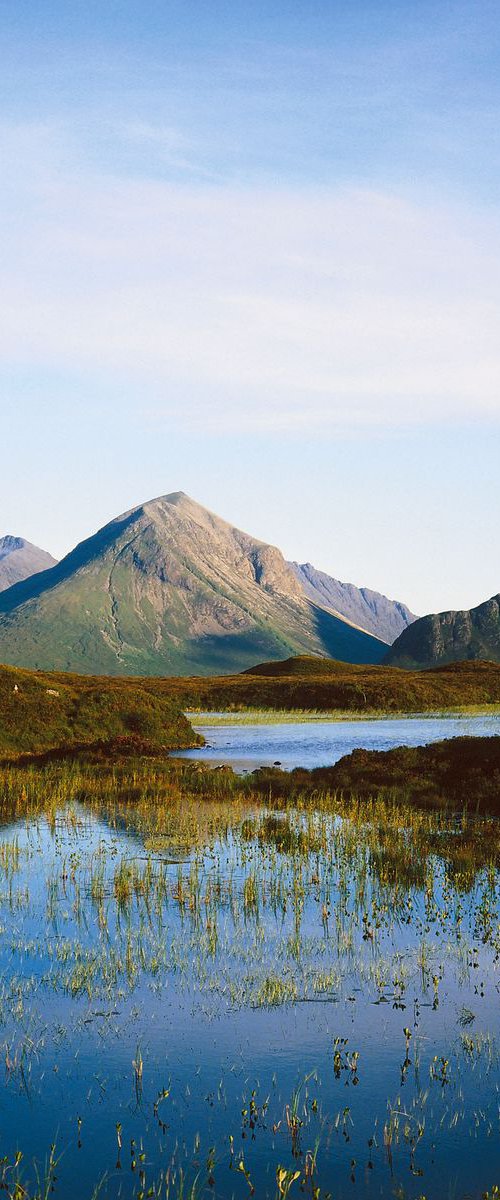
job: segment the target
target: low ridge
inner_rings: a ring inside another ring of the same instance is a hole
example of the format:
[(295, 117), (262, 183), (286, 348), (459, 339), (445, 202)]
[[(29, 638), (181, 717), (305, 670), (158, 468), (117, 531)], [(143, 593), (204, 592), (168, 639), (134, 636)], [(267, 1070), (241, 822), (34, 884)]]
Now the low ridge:
[(167, 696), (152, 691), (144, 680), (97, 678), (67, 674), (32, 672), (11, 667), (0, 666), (0, 759), (83, 750), (93, 748), (114, 753), (164, 753), (169, 750), (195, 746), (203, 740), (195, 734), (179, 706)]

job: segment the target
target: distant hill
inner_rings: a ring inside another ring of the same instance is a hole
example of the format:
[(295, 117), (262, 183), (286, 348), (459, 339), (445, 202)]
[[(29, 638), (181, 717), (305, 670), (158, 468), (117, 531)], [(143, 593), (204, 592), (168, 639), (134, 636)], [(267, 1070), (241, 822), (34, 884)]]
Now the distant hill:
[(281, 659), (304, 653), (334, 657), (348, 662), (371, 663), (381, 660), (387, 645), (309, 600), (279, 550), (240, 531), (194, 502), (181, 491), (145, 503), (116, 518), (80, 545), (52, 569), (18, 584), (0, 596), (0, 661), (20, 666), (114, 675), (179, 675), (235, 672), (264, 659)]
[(290, 566), (310, 600), (327, 608), (335, 614), (340, 616), (391, 645), (404, 629), (417, 619), (406, 605), (401, 602), (391, 600), (379, 593), (364, 587), (359, 588), (352, 584), (342, 582), (317, 569), (309, 563), (300, 564), (291, 561)]
[(403, 632), (388, 652), (384, 661), (388, 664), (401, 667), (427, 667), (465, 660), (484, 660), (500, 662), (500, 593), (489, 600), (470, 610), (444, 612), (423, 617), (415, 621), (413, 625)]
[(280, 677), (290, 678), (294, 676), (302, 679), (307, 677), (322, 678), (326, 676), (344, 674), (347, 663), (336, 660), (311, 656), (301, 655), (276, 662), (263, 662), (248, 668), (243, 674), (253, 676), (259, 676), (275, 678)]
[(31, 576), (54, 566), (57, 561), (47, 552), (40, 549), (24, 539), (10, 535), (0, 537), (0, 592)]

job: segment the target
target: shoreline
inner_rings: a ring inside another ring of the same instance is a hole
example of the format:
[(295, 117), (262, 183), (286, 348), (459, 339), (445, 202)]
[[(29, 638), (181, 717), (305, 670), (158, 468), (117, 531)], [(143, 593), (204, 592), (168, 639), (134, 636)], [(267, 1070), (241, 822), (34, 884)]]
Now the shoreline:
[(210, 711), (203, 709), (185, 709), (184, 714), (189, 722), (207, 727), (221, 727), (235, 725), (257, 725), (360, 722), (364, 721), (441, 719), (452, 718), (465, 720), (470, 717), (500, 716), (500, 702), (482, 705), (466, 705), (416, 711), (384, 709), (356, 710), (317, 710), (301, 709), (293, 710), (255, 709), (247, 707), (231, 710)]

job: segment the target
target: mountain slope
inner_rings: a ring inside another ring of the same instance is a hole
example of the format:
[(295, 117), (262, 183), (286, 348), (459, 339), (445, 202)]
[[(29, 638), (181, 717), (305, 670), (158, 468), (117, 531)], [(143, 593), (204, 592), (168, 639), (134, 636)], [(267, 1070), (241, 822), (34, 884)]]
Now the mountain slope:
[(47, 569), (55, 565), (56, 561), (51, 555), (22, 538), (8, 535), (0, 537), (0, 592), (39, 572)]
[(300, 564), (292, 561), (290, 566), (309, 599), (324, 606), (334, 613), (391, 645), (402, 631), (417, 619), (406, 605), (398, 601), (393, 601), (381, 594), (366, 588), (358, 588), (352, 584), (342, 582), (317, 569), (309, 563)]
[(486, 660), (500, 662), (500, 594), (470, 610), (452, 611), (429, 615), (419, 619), (402, 634), (390, 649), (384, 660), (388, 664), (404, 667), (424, 667), (468, 660)]
[(383, 655), (387, 646), (309, 601), (279, 551), (236, 529), (179, 492), (146, 503), (118, 517), (78, 547), (51, 569), (0, 594), (0, 661), (16, 665), (90, 673), (155, 675), (227, 672), (239, 670), (265, 658), (281, 659), (295, 653), (313, 653), (355, 662), (377, 662)]

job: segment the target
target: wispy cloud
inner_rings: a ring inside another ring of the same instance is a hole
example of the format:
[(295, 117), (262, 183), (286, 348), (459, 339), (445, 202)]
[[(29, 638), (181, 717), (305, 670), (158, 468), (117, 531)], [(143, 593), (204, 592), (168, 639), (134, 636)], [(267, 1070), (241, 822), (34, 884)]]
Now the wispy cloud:
[[(361, 188), (210, 185), (121, 178), (84, 166), (73, 141), (61, 125), (20, 125), (0, 131), (5, 187), (0, 198), (0, 218), (4, 234), (0, 307), (0, 365), (62, 369), (123, 379), (128, 404), (141, 416), (185, 427), (246, 430), (315, 428), (330, 431), (436, 422), (500, 419), (500, 224), (497, 214)], [(173, 128), (157, 129), (139, 124), (128, 129), (129, 137), (155, 139), (167, 156), (190, 157), (182, 137)]]
[(174, 127), (163, 124), (159, 125), (145, 120), (133, 120), (121, 123), (111, 123), (109, 134), (116, 142), (132, 146), (136, 152), (141, 149), (154, 152), (157, 173), (161, 169), (170, 168), (184, 176), (215, 182), (221, 180), (221, 172), (208, 168), (201, 160), (201, 147), (190, 139), (182, 132)]

